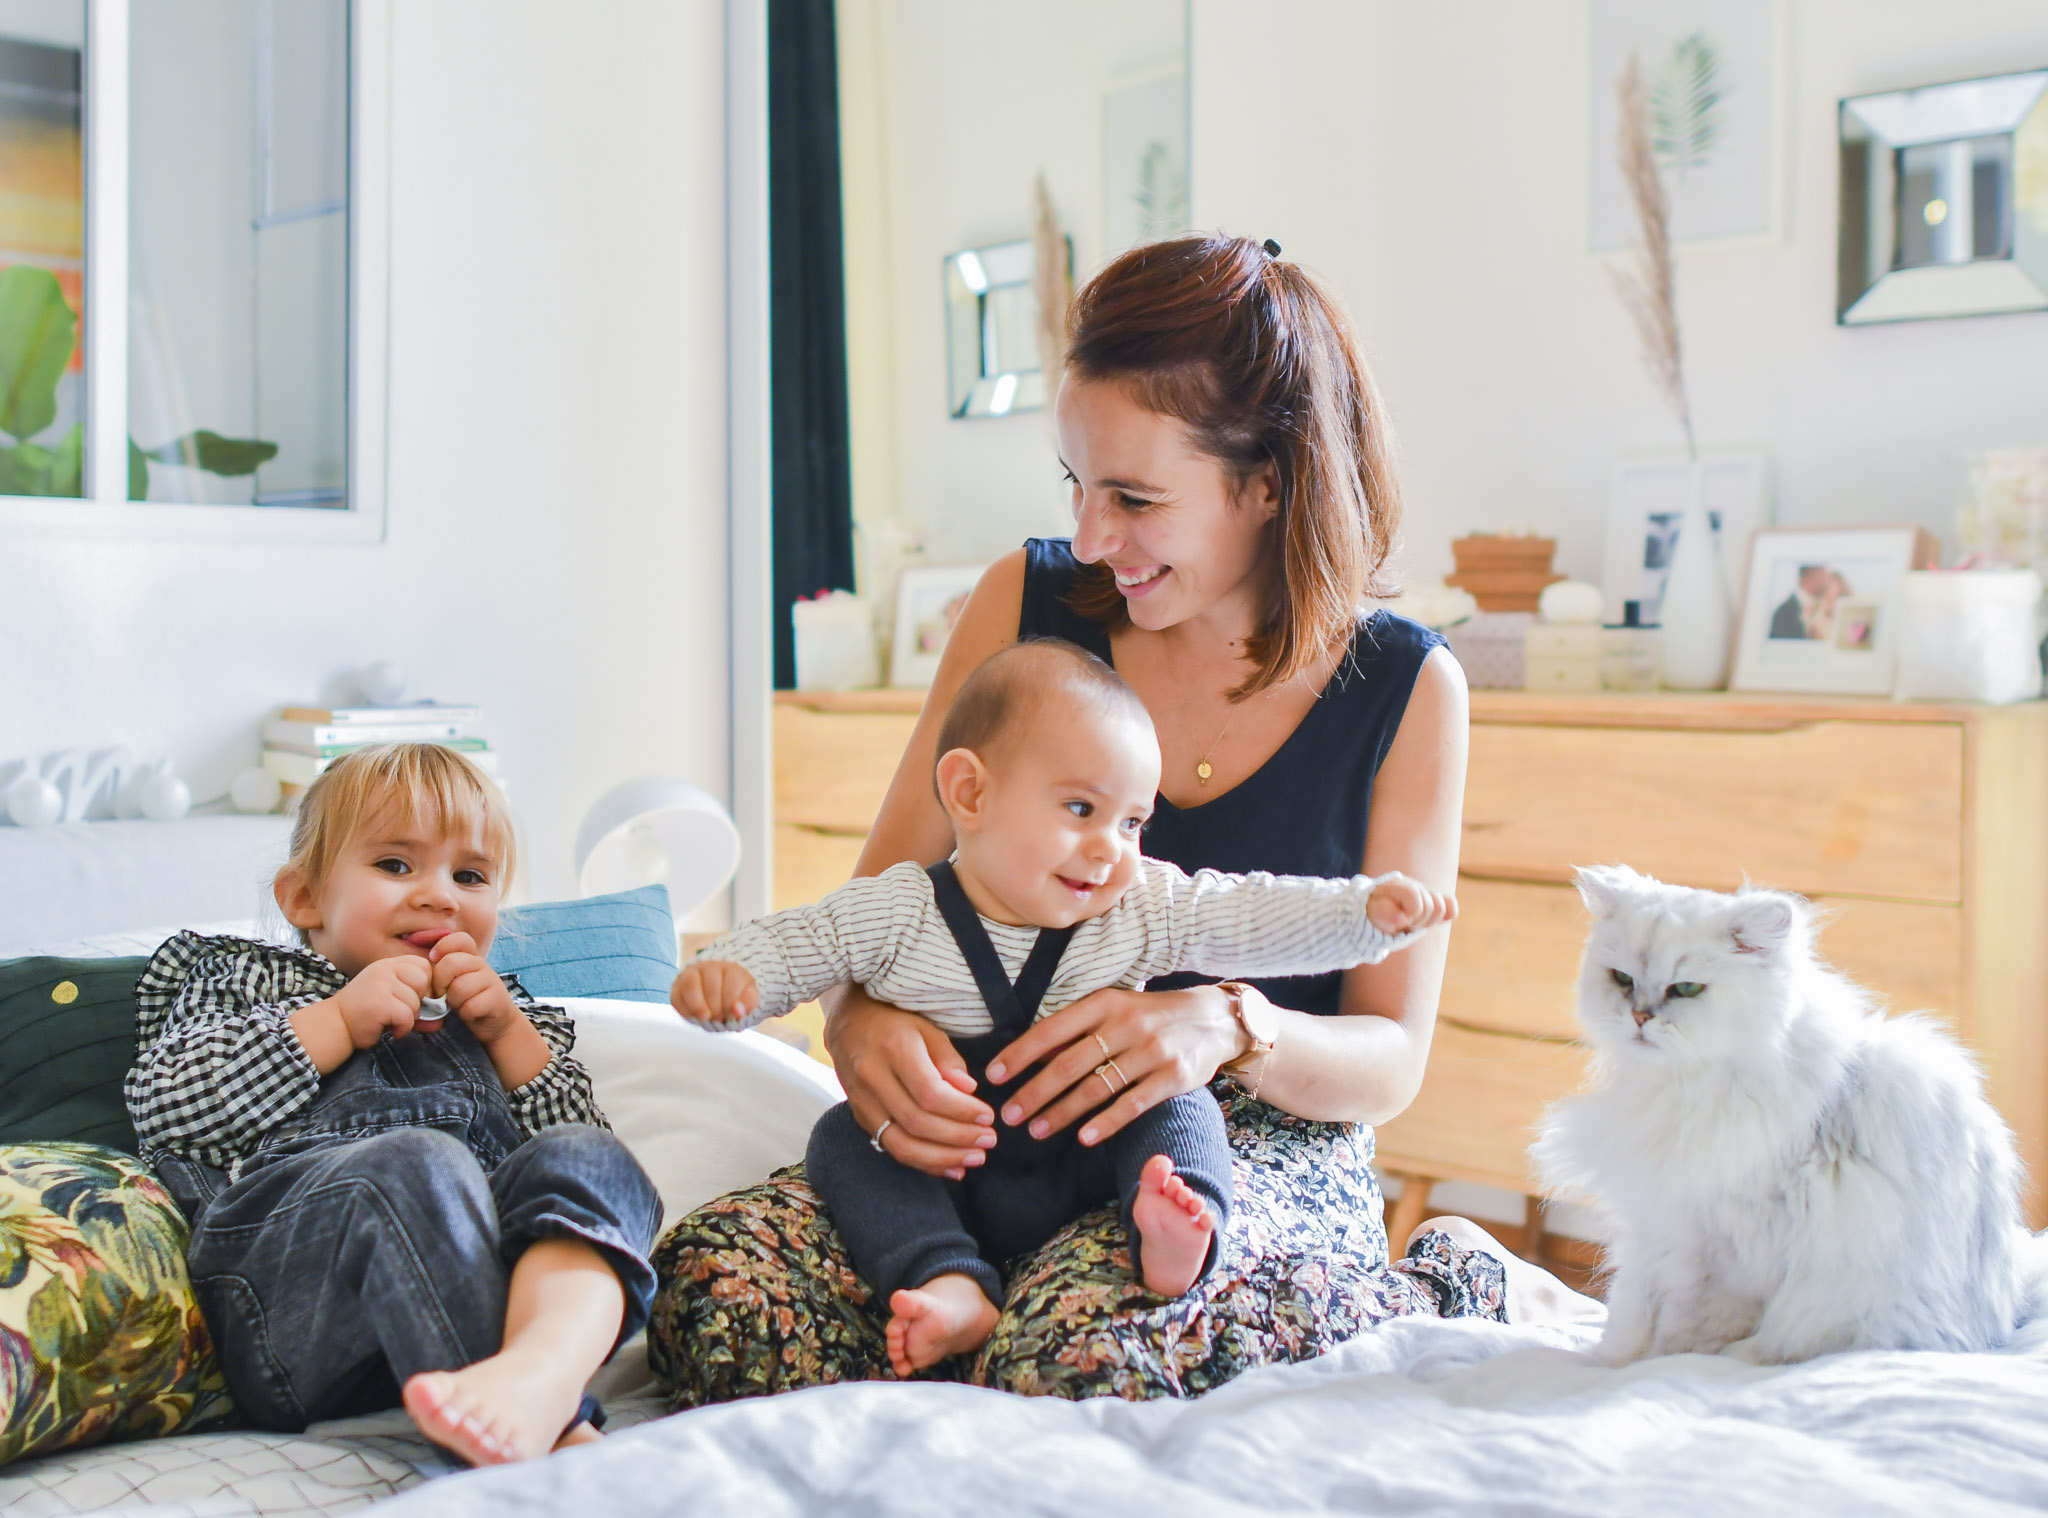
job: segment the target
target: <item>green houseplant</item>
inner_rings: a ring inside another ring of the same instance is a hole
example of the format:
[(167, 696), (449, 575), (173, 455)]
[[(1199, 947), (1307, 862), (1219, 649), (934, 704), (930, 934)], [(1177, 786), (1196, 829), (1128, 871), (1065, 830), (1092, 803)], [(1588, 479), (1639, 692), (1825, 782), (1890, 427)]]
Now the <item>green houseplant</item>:
[[(74, 497), (82, 495), (84, 444), (82, 425), (74, 425), (53, 448), (29, 441), (52, 425), (57, 415), (57, 386), (71, 358), (77, 334), (78, 319), (66, 302), (56, 277), (48, 270), (19, 263), (0, 273), (0, 430), (15, 441), (0, 445), (0, 495)], [(227, 438), (203, 429), (145, 451), (129, 439), (128, 496), (133, 500), (147, 499), (150, 461), (188, 465), (222, 476), (245, 476), (276, 455), (279, 446), (265, 441)]]

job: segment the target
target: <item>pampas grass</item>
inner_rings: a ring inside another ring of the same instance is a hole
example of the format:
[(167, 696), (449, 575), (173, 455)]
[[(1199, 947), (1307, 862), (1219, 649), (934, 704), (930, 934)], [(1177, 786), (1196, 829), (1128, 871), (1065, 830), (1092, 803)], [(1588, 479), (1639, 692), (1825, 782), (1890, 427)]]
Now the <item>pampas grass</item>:
[(1639, 235), (1633, 267), (1609, 269), (1620, 299), (1637, 326), (1645, 367), (1683, 429), (1689, 458), (1698, 459), (1683, 366), (1681, 342), (1676, 310), (1667, 195), (1658, 168), (1652, 136), (1650, 108), (1638, 58), (1632, 55), (1619, 83), (1620, 124), (1618, 162), (1637, 217)]
[(1064, 361), (1067, 315), (1072, 296), (1072, 279), (1066, 239), (1062, 236), (1045, 177), (1041, 172), (1034, 180), (1034, 290), (1038, 305), (1038, 343), (1040, 368), (1047, 388), (1046, 404), (1050, 407)]

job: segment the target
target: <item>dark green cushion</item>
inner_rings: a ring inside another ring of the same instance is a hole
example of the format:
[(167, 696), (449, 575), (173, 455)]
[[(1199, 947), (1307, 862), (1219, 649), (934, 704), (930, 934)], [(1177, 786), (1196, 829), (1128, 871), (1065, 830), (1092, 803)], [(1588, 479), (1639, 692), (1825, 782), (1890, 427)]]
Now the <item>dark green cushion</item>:
[(133, 1155), (138, 1146), (123, 1094), (123, 1080), (135, 1056), (136, 1024), (133, 987), (148, 961), (140, 956), (96, 959), (41, 957), (0, 961), (0, 1128), (0, 1145), (43, 1143), (89, 1143)]

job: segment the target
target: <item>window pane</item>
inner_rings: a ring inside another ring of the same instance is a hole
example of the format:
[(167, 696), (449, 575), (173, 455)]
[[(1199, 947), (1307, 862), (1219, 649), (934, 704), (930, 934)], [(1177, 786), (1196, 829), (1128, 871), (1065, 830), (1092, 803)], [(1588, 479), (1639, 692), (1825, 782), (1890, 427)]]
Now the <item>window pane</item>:
[(0, 495), (80, 495), (83, 451), (84, 374), (80, 322), (84, 275), (82, 115), (83, 0), (5, 0), (0, 5)]
[(347, 493), (348, 10), (346, 0), (182, 0), (176, 5), (135, 5), (131, 10), (131, 210), (129, 423), (148, 480), (133, 495), (155, 501), (343, 507)]

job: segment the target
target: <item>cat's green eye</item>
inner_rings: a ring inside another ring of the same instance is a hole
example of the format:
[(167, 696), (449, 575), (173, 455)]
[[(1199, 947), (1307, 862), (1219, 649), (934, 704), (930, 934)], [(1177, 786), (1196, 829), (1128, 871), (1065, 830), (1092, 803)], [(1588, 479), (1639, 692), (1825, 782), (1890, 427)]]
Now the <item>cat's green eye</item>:
[(1610, 974), (1615, 984), (1624, 992), (1631, 992), (1634, 988), (1634, 982), (1631, 976), (1617, 969), (1611, 969)]
[(1673, 997), (1684, 999), (1696, 998), (1702, 994), (1706, 987), (1703, 983), (1691, 982), (1680, 982), (1670, 985), (1668, 994)]

